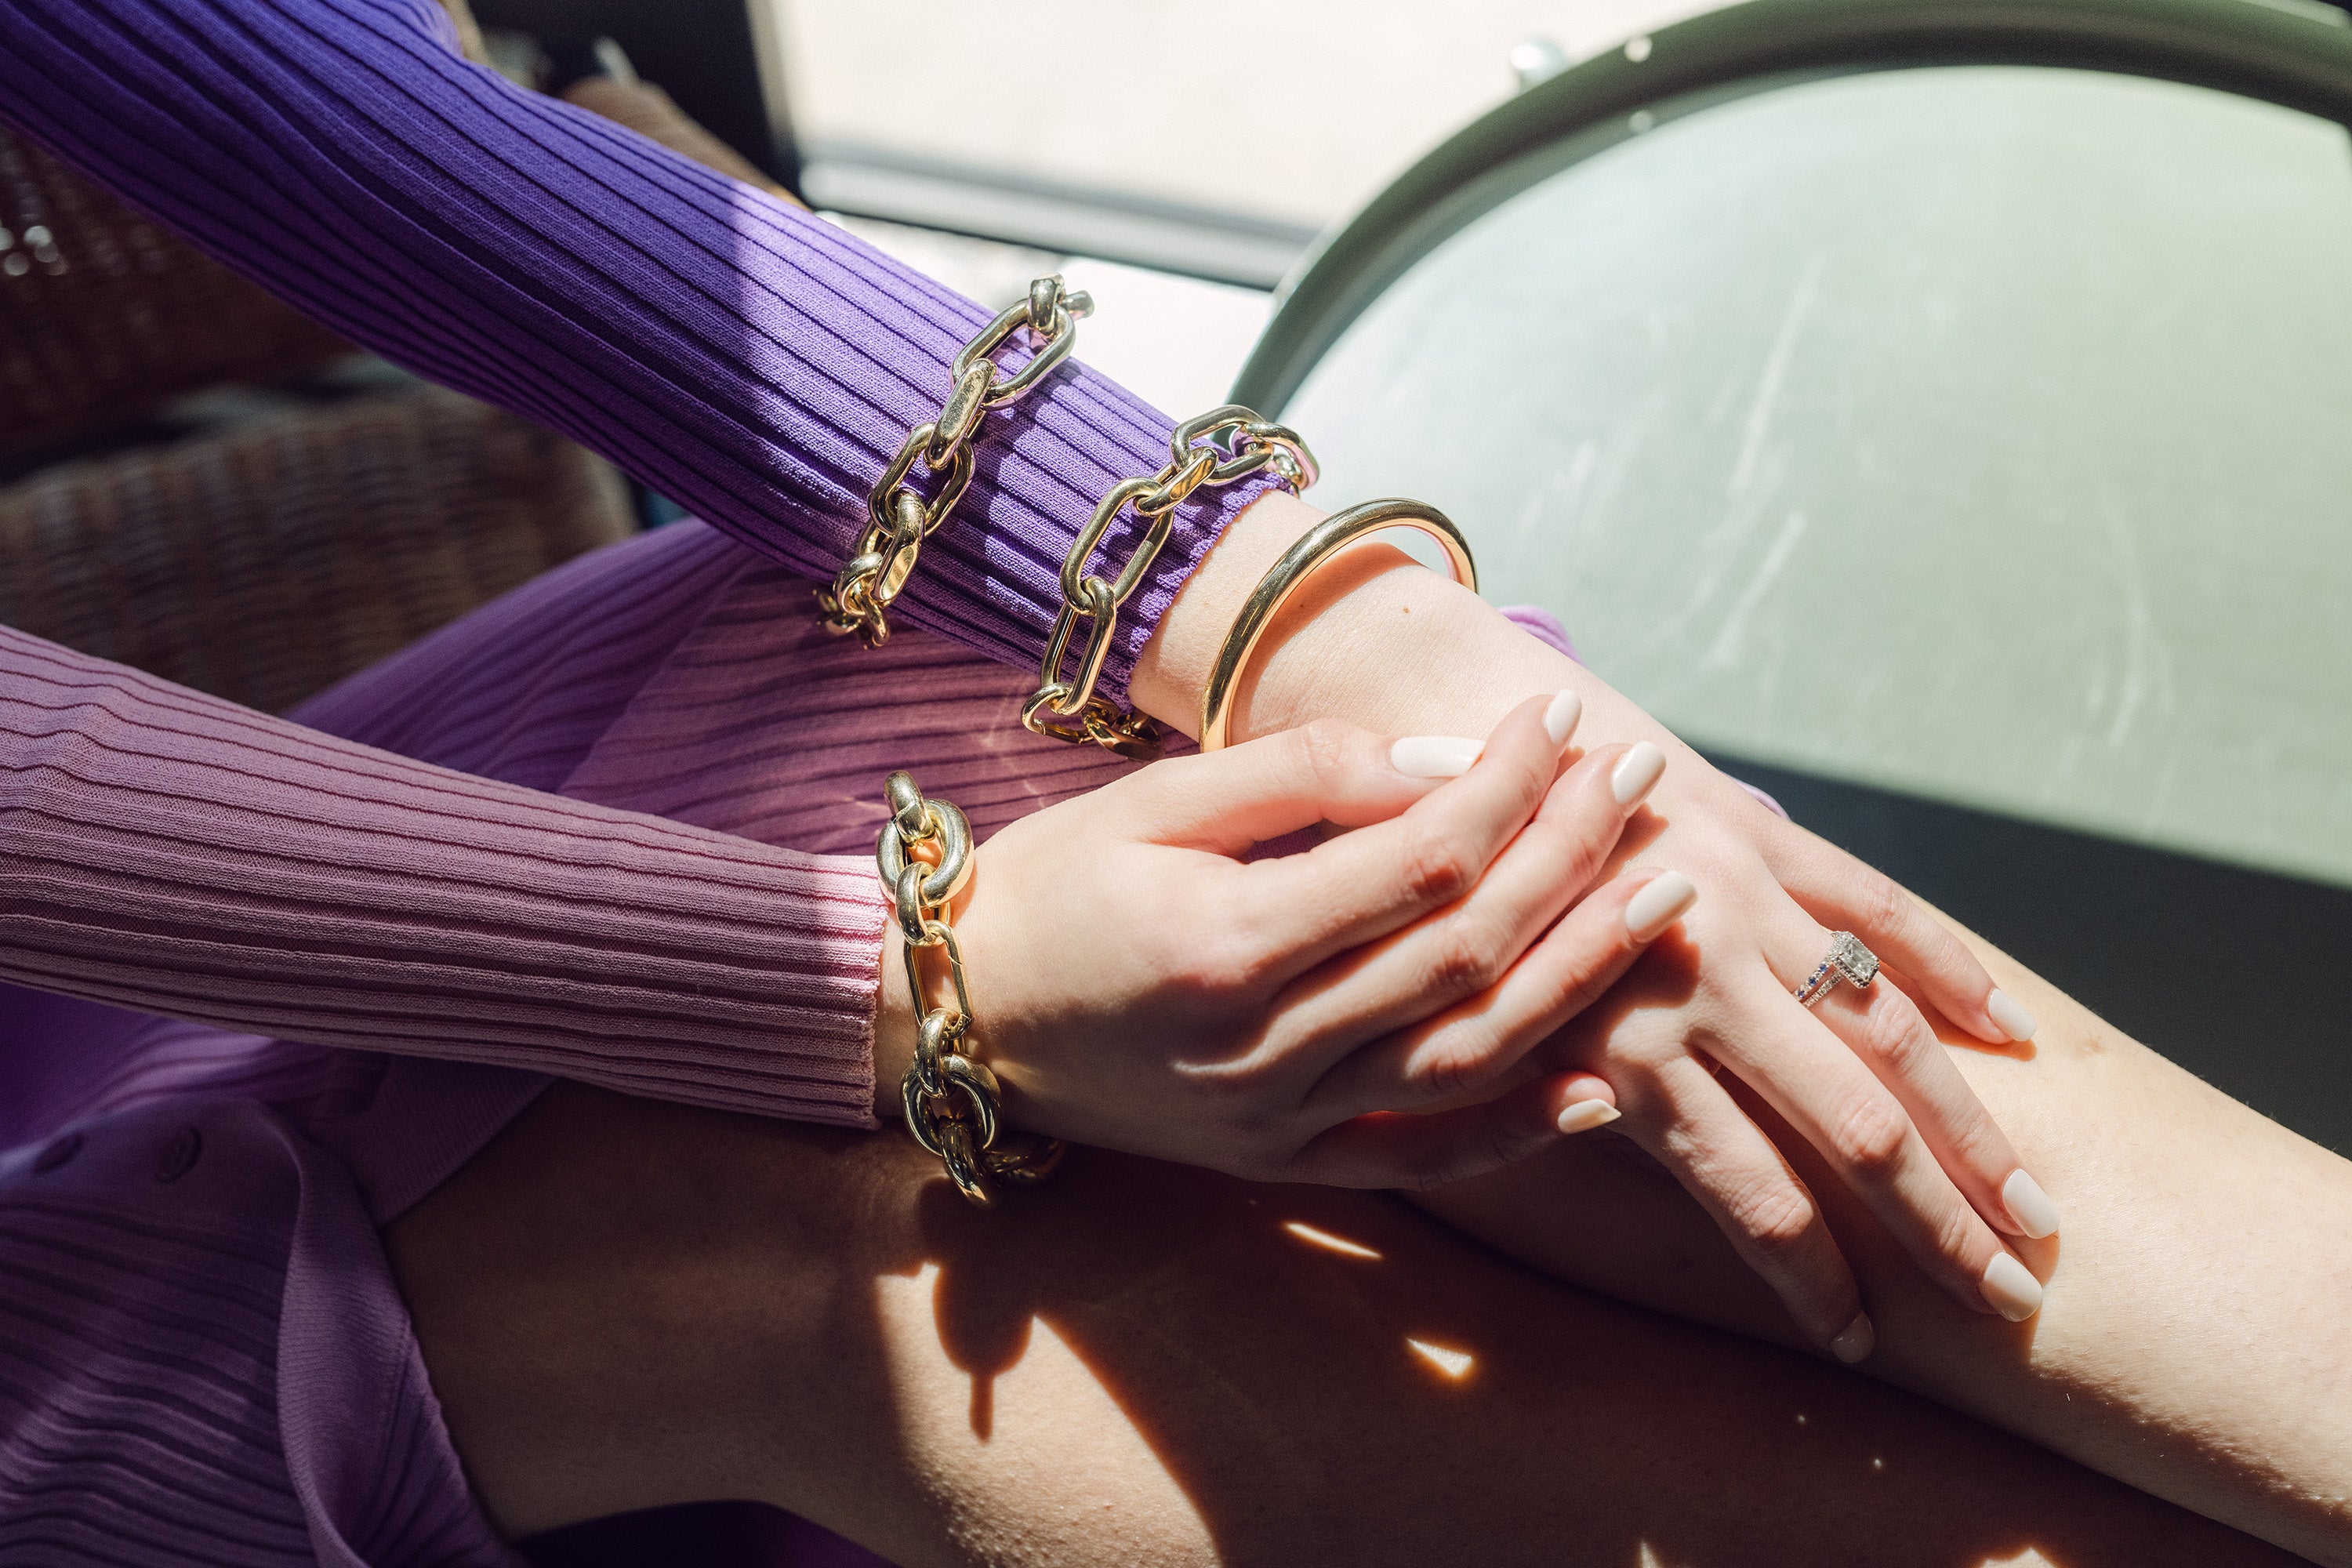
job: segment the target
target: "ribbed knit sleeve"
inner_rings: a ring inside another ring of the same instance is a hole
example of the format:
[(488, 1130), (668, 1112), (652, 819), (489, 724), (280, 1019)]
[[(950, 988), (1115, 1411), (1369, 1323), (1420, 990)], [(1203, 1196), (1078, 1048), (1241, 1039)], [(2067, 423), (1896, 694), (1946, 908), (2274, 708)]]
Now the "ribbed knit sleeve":
[[(573, 107), (522, 91), (456, 55), (433, 0), (9, 0), (0, 6), (0, 117), (246, 275), (389, 359), (566, 433), (721, 528), (804, 573), (828, 579), (845, 557), (864, 514), (864, 495), (911, 426), (937, 415), (953, 353), (991, 314), (819, 220)], [(1036, 660), (1059, 605), (1059, 564), (1095, 501), (1116, 479), (1150, 474), (1166, 462), (1171, 421), (1103, 378), (1076, 366), (983, 425), (977, 478), (902, 602), (907, 616), (1014, 665)], [(1231, 517), (1265, 487), (1256, 480), (1195, 496), (1123, 620), (1104, 676), (1115, 694), (1175, 591)], [(1135, 534), (1129, 518), (1104, 546), (1121, 563)]]
[(870, 1126), (872, 1006), (884, 910), (869, 859), (808, 855), (437, 768), (299, 727), (0, 627), (0, 977), (34, 987), (286, 1038), (542, 1070), (636, 1094), (802, 1119)]

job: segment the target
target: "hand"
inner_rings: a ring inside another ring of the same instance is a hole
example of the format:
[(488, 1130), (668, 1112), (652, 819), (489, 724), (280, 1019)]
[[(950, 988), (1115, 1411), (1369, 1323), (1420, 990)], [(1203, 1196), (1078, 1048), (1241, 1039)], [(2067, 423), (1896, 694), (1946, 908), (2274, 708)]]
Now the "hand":
[[(1587, 1074), (1554, 1071), (1494, 1092), (1562, 1020), (1605, 990), (1690, 901), (1689, 884), (1645, 871), (1619, 877), (1578, 901), (1609, 858), (1626, 817), (1609, 778), (1624, 748), (1605, 748), (1560, 773), (1561, 747), (1579, 704), (1533, 700), (1505, 719), (1469, 771), (1450, 783), (1407, 775), (1388, 742), (1339, 724), (1321, 723), (1210, 754), (1162, 762), (1007, 826), (980, 849), (971, 887), (953, 916), (974, 1002), (973, 1047), (1005, 1088), (1007, 1119), (1025, 1129), (1265, 1179), (1372, 1187), (1427, 1187), (1485, 1172), (1607, 1117), (1608, 1086)], [(1358, 829), (1301, 853), (1247, 863), (1252, 847), (1324, 822)], [(1518, 1028), (1486, 1027), (1478, 1015), (1499, 996), (1530, 1016)], [(877, 1062), (912, 1037), (908, 1013), (885, 1019)], [(904, 995), (894, 927), (884, 996)]]
[[(2040, 1284), (1996, 1234), (2046, 1236), (2058, 1223), (2054, 1210), (1954, 1068), (1908, 991), (1980, 1039), (2003, 1044), (2030, 1037), (2033, 1023), (1955, 939), (1887, 879), (1774, 816), (1618, 693), (1468, 594), (1373, 544), (1332, 563), (1273, 629), (1234, 710), (1237, 735), (1328, 716), (1391, 730), (1443, 730), (1471, 735), (1528, 693), (1570, 687), (1584, 700), (1586, 740), (1652, 741), (1669, 761), (1634, 841), (1643, 860), (1664, 860), (1692, 877), (1706, 895), (1682, 943), (1641, 966), (1631, 1002), (1588, 1014), (1540, 1058), (1548, 1068), (1607, 1074), (1624, 1114), (1619, 1126), (1674, 1173), (1778, 1292), (1807, 1336), (1849, 1361), (1868, 1353), (1872, 1334), (1852, 1277), (1808, 1190), (1714, 1075), (1724, 1068), (1818, 1151), (1940, 1286), (1972, 1309), (2020, 1319), (2039, 1308)], [(1276, 494), (1252, 506), (1190, 581), (1139, 664), (1132, 689), (1148, 710), (1186, 724), (1224, 626), (1265, 564), (1316, 518), (1310, 508)], [(1809, 1014), (1790, 995), (1828, 950), (1831, 929), (1852, 930), (1888, 964), (1890, 975), (1861, 995), (1843, 986)]]

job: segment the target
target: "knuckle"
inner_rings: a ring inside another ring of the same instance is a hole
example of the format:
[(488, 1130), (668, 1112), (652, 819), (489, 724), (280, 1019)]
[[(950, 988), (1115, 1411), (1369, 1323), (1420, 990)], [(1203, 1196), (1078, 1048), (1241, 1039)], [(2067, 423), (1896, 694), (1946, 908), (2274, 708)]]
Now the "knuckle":
[(1954, 1201), (1933, 1228), (1932, 1243), (1937, 1254), (1971, 1280), (1989, 1259), (1993, 1244), (1974, 1214), (1964, 1202)]
[(1778, 1182), (1748, 1195), (1734, 1211), (1735, 1225), (1759, 1254), (1774, 1258), (1785, 1258), (1799, 1251), (1813, 1234), (1818, 1213), (1809, 1194), (1790, 1182)]
[(1413, 829), (1402, 847), (1401, 871), (1402, 881), (1408, 893), (1425, 907), (1451, 903), (1466, 893), (1475, 880), (1475, 867), (1467, 847), (1454, 833), (1435, 826), (1421, 825)]
[(1476, 1087), (1483, 1076), (1480, 1069), (1484, 1058), (1465, 1040), (1439, 1038), (1427, 1043), (1410, 1061), (1402, 1079), (1405, 1093), (1413, 1103), (1445, 1100)]
[(1891, 1097), (1875, 1089), (1855, 1095), (1830, 1127), (1828, 1134), (1832, 1154), (1864, 1180), (1877, 1180), (1890, 1175), (1903, 1157), (1911, 1131), (1907, 1116)]
[(1916, 911), (1908, 894), (1892, 879), (1874, 869), (1861, 868), (1860, 907), (1874, 930), (1883, 932), (1899, 932), (1908, 929)]
[(1488, 922), (1465, 913), (1447, 919), (1431, 933), (1434, 945), (1429, 956), (1424, 979), (1424, 994), (1459, 996), (1484, 991), (1499, 978), (1505, 966), (1502, 937)]
[(1351, 773), (1352, 743), (1356, 731), (1349, 726), (1329, 718), (1318, 718), (1293, 731), (1302, 768), (1322, 797), (1328, 799), (1345, 785)]
[(1899, 999), (1890, 989), (1881, 989), (1859, 1016), (1854, 1047), (1866, 1060), (1898, 1076), (1906, 1076), (1919, 1064), (1926, 1026), (1923, 1018), (1908, 1002)]
[[(1622, 818), (1563, 818), (1551, 812), (1549, 797), (1545, 807), (1521, 834), (1519, 841), (1538, 847), (1547, 864), (1558, 867), (1553, 874), (1559, 886), (1582, 888), (1594, 878), (1613, 844)], [(1613, 808), (1613, 797), (1608, 803)]]

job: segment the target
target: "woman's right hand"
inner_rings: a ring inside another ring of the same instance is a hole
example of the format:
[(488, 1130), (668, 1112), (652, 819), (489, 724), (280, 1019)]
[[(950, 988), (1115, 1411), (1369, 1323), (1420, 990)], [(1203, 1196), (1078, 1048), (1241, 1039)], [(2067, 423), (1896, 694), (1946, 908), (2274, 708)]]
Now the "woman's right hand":
[[(1580, 705), (1571, 694), (1524, 703), (1496, 729), (1467, 772), (1449, 781), (1414, 775), (1412, 745), (1322, 722), (1213, 753), (1162, 762), (1008, 826), (979, 850), (971, 883), (952, 914), (973, 1000), (971, 1049), (1003, 1085), (1007, 1121), (1026, 1130), (1268, 1180), (1423, 1189), (1485, 1172), (1612, 1116), (1608, 1085), (1586, 1072), (1555, 1072), (1519, 1081), (1525, 1054), (1613, 982), (1696, 896), (1684, 878), (1632, 870), (1591, 889), (1633, 808), (1611, 784), (1625, 747), (1601, 748), (1562, 773), (1559, 761)], [(913, 1024), (895, 926), (891, 928), (877, 1056), (884, 1075), (910, 1052)], [(1246, 862), (1251, 847), (1324, 822), (1355, 829), (1299, 854)], [(1461, 1026), (1487, 994), (1504, 994), (1531, 1023), (1505, 1032)]]

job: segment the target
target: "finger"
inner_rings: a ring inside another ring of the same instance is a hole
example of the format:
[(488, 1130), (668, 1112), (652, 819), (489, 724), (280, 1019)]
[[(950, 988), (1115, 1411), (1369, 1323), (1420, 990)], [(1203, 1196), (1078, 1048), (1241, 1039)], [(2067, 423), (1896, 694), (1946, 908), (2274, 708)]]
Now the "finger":
[(1548, 700), (1537, 697), (1515, 710), (1496, 727), (1476, 763), (1461, 777), (1445, 783), (1400, 816), (1333, 839), (1306, 853), (1236, 867), (1235, 907), (1254, 921), (1253, 935), (1284, 954), (1285, 980), (1339, 952), (1375, 940), (1468, 894), (1490, 865), (1534, 816), (1553, 782), (1564, 741), (1555, 741), (1544, 723)]
[(1580, 901), (1515, 963), (1498, 984), (1418, 1024), (1381, 1037), (1345, 1057), (1324, 1076), (1306, 1102), (1305, 1112), (1315, 1122), (1329, 1124), (1373, 1110), (1429, 1112), (1489, 1092), (1519, 1067), (1528, 1054), (1605, 992), (1651, 942), (1695, 903), (1698, 889), (1682, 874), (1644, 869), (1621, 875)]
[(1393, 765), (1391, 740), (1338, 721), (1320, 720), (1216, 752), (1165, 760), (1118, 780), (1099, 794), (1130, 814), (1135, 835), (1143, 840), (1235, 857), (1262, 843), (1326, 822), (1351, 827), (1391, 819), (1438, 789), (1444, 780), (1409, 774)]
[(1813, 1011), (1900, 1102), (1940, 1165), (1980, 1215), (2000, 1230), (2038, 1238), (2052, 1235), (2059, 1222), (2054, 1207), (1952, 1060), (1915, 1004), (1893, 984), (1880, 981), (1863, 990), (1842, 984), (1815, 1005)]
[(1590, 753), (1550, 786), (1536, 812), (1467, 895), (1396, 932), (1344, 952), (1298, 978), (1278, 999), (1280, 1037), (1291, 1042), (1314, 1042), (1319, 1073), (1355, 1047), (1424, 1019), (1496, 985), (1569, 906), (1584, 894), (1617, 844), (1625, 817), (1610, 787), (1611, 773), (1626, 748), (1618, 745)]
[(1634, 1074), (1620, 1074), (1618, 1128), (1666, 1168), (1712, 1218), (1748, 1265), (1772, 1288), (1802, 1333), (1849, 1365), (1868, 1356), (1875, 1339), (1853, 1276), (1811, 1194), (1776, 1148), (1699, 1061), (1685, 1057)]
[(1615, 1119), (1608, 1084), (1590, 1074), (1576, 1073), (1542, 1079), (1481, 1104), (1425, 1116), (1377, 1113), (1353, 1119), (1323, 1131), (1302, 1147), (1277, 1179), (1356, 1188), (1424, 1191), (1481, 1175), (1525, 1158), (1574, 1132), (1591, 1130)]
[(1760, 968), (1736, 984), (1747, 1005), (1738, 1026), (1716, 1030), (1714, 1053), (1804, 1138), (1931, 1279), (1970, 1310), (2009, 1313), (2015, 1300), (1991, 1289), (2002, 1281), (1993, 1260), (2010, 1256), (1936, 1160), (1902, 1105), (1829, 1029), (1782, 990), (1769, 970)]
[(2032, 1039), (2037, 1025), (2026, 1009), (1995, 985), (1990, 973), (1959, 938), (1891, 879), (1794, 824), (1777, 823), (1763, 839), (1762, 857), (1790, 896), (1825, 929), (1852, 931), (1884, 959), (1916, 981), (1937, 1008), (1961, 1027), (1991, 1044)]

